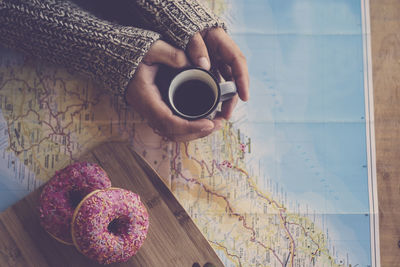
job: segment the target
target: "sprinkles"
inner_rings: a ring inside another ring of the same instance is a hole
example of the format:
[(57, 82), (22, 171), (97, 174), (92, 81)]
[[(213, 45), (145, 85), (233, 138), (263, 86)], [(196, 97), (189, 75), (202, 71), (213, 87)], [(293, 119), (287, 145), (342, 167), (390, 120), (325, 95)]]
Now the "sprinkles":
[(137, 194), (127, 190), (111, 187), (111, 182), (104, 170), (95, 163), (77, 162), (55, 173), (53, 177), (45, 186), (41, 194), (39, 211), (41, 224), (51, 236), (62, 243), (75, 246), (85, 256), (102, 264), (108, 264), (118, 262), (126, 262), (131, 256), (135, 255), (143, 243), (147, 235), (149, 224), (149, 216), (145, 207)]
[(139, 250), (143, 243), (146, 237), (149, 225), (149, 217), (146, 209), (137, 194), (127, 190), (118, 188), (109, 188), (92, 192), (83, 199), (75, 210), (72, 221), (72, 235), (73, 243), (80, 252), (90, 258), (102, 264), (108, 264), (118, 262), (125, 262)]
[(44, 187), (40, 197), (40, 205), (39, 209), (41, 225), (50, 235), (59, 241), (66, 244), (72, 245), (71, 226), (72, 217), (76, 207), (83, 198), (91, 192), (98, 189), (103, 189), (111, 187), (111, 182), (106, 173), (101, 167), (94, 163), (82, 162), (76, 162), (59, 171), (57, 171), (51, 180)]

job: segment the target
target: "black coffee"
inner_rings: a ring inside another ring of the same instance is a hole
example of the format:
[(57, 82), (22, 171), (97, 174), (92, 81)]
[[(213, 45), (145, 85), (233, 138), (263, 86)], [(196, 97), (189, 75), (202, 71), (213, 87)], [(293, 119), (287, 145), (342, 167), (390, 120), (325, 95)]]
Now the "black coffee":
[(199, 80), (190, 80), (185, 82), (178, 86), (174, 93), (173, 100), (175, 106), (177, 110), (186, 115), (195, 116), (206, 113), (213, 105), (215, 101), (215, 95), (211, 87), (205, 83)]

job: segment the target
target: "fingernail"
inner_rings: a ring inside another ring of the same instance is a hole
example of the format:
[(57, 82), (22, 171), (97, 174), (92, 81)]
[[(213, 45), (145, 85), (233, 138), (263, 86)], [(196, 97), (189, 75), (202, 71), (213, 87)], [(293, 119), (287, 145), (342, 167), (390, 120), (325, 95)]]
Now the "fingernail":
[(201, 129), (201, 131), (210, 131), (210, 130), (214, 129), (214, 124), (211, 125), (210, 123), (209, 125)]
[(201, 57), (198, 59), (198, 63), (199, 67), (200, 67), (204, 69), (208, 70), (210, 69), (210, 65), (209, 60), (205, 57)]

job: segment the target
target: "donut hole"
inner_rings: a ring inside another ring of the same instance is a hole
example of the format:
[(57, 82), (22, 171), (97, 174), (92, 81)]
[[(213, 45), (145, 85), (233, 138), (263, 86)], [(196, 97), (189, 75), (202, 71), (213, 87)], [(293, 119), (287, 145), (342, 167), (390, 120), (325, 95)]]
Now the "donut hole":
[(68, 192), (68, 198), (72, 207), (75, 208), (76, 208), (81, 201), (84, 197), (86, 194), (87, 193), (81, 190), (72, 190)]
[(111, 234), (118, 235), (126, 234), (128, 232), (129, 222), (129, 218), (125, 216), (120, 216), (120, 217), (113, 219), (108, 225), (107, 229)]

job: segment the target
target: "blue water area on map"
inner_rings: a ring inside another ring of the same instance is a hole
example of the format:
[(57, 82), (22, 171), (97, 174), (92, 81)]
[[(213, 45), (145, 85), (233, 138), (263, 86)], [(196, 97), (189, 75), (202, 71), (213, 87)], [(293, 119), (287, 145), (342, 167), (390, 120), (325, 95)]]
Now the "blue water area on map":
[(240, 126), (251, 137), (254, 150), (265, 174), (283, 187), (290, 198), (310, 207), (318, 214), (323, 214), (327, 221), (325, 226), (332, 233), (331, 237), (335, 247), (344, 258), (348, 252), (349, 264), (371, 265), (369, 202), (364, 91), (364, 72), (361, 4), (361, 0), (285, 0), (254, 1), (234, 0), (235, 11), (232, 17), (232, 34), (247, 57), (251, 79), (251, 101), (245, 106), (249, 121)]
[(24, 189), (21, 185), (11, 180), (7, 172), (7, 175), (1, 174), (0, 175), (0, 212), (4, 210), (22, 198), (29, 193), (29, 191)]
[(4, 118), (1, 109), (0, 111), (0, 178), (0, 212), (4, 210), (25, 196), (30, 192), (27, 187), (23, 185), (21, 181), (23, 178), (20, 177), (23, 175), (27, 175), (28, 171), (27, 169), (14, 154), (13, 152), (6, 150), (9, 146), (9, 141), (7, 128), (7, 124)]

